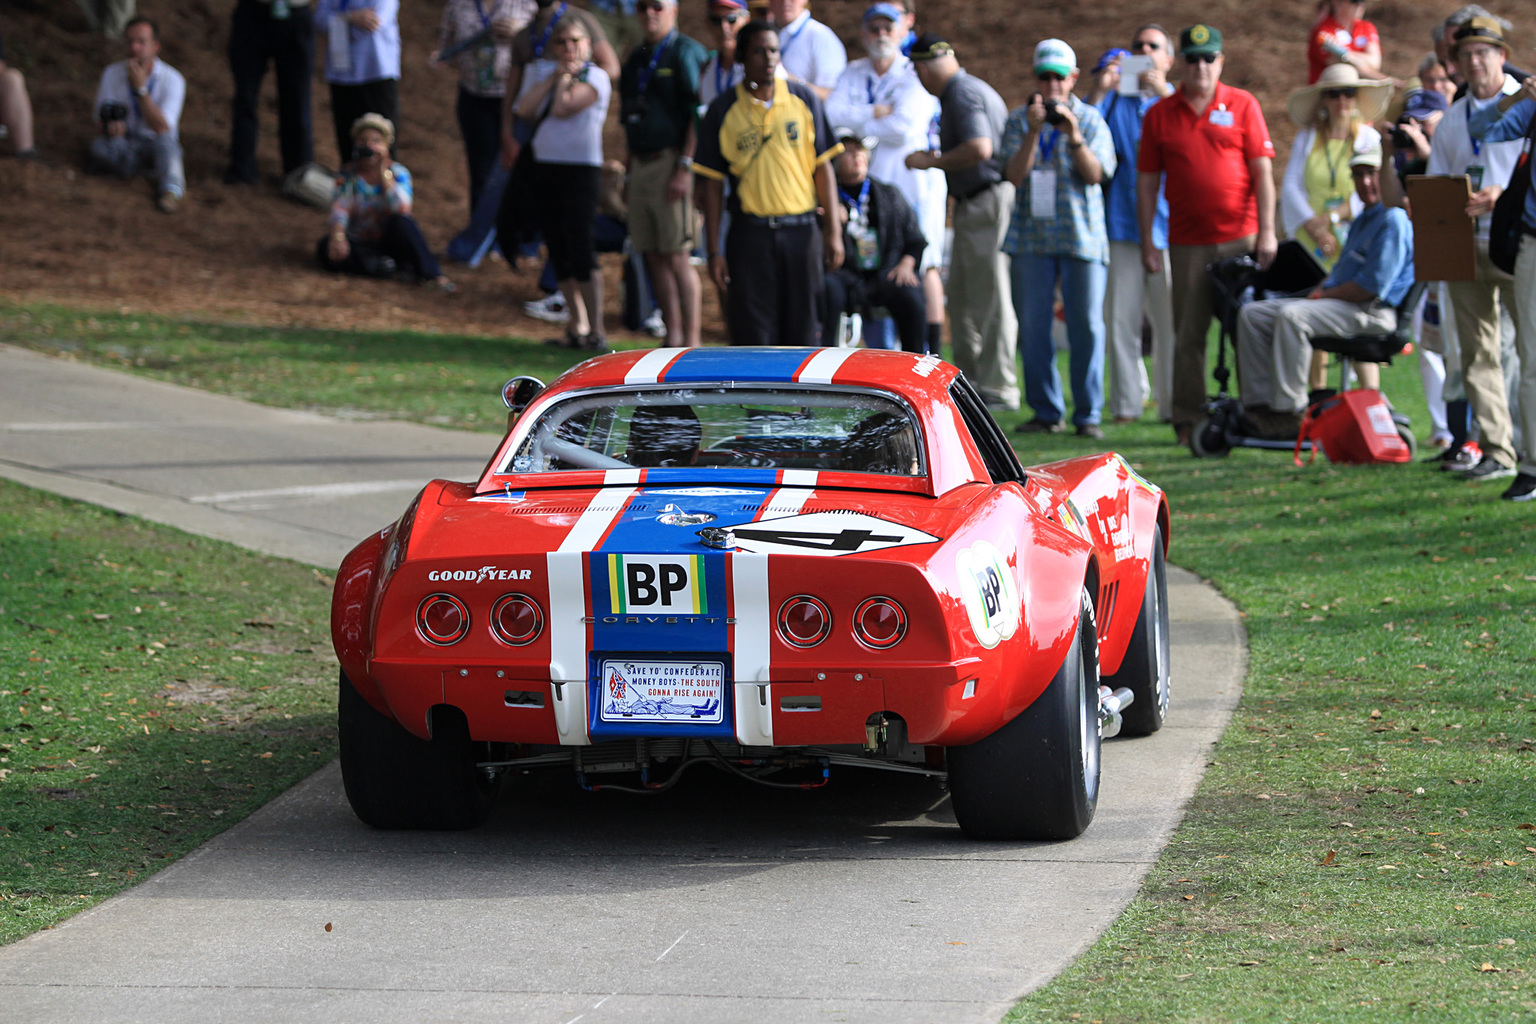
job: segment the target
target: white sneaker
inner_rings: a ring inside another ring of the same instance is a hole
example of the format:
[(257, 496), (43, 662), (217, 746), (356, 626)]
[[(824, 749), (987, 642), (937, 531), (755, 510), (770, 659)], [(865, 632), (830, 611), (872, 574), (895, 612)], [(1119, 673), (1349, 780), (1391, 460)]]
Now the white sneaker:
[(560, 291), (556, 291), (542, 299), (534, 301), (525, 302), (523, 307), (527, 315), (550, 323), (563, 323), (569, 320), (569, 310), (565, 299)]
[(659, 309), (654, 309), (651, 315), (644, 320), (640, 326), (641, 331), (657, 339), (666, 338), (668, 331), (662, 315)]

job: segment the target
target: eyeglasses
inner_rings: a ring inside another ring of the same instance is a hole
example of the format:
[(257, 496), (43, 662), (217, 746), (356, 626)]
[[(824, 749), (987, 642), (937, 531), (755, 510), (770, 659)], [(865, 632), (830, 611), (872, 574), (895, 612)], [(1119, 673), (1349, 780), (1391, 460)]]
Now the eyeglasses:
[(1356, 98), (1358, 90), (1354, 88), (1324, 89), (1321, 94), (1325, 99)]
[(1188, 54), (1184, 55), (1185, 64), (1194, 65), (1199, 63), (1214, 64), (1221, 54), (1204, 53), (1206, 54)]
[(1162, 44), (1154, 41), (1149, 41), (1137, 40), (1132, 43), (1132, 48), (1134, 52), (1155, 51), (1162, 49)]
[(740, 21), (744, 21), (747, 17), (747, 13), (738, 11), (723, 15), (711, 15), (708, 20), (714, 26), (719, 27), (725, 24), (734, 24)]
[(636, 11), (658, 13), (666, 9), (667, 4), (654, 2), (648, 3), (643, 2), (636, 5)]
[(1064, 76), (1058, 73), (1049, 71), (1037, 72), (1037, 80), (1044, 81), (1064, 81)]

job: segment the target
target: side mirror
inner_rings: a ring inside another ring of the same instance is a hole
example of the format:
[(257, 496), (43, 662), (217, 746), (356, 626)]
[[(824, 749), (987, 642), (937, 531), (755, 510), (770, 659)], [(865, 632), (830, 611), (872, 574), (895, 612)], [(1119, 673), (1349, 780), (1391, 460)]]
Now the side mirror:
[(501, 397), (508, 410), (508, 425), (509, 429), (526, 407), (546, 389), (546, 385), (537, 378), (530, 376), (519, 376), (506, 381), (501, 391)]

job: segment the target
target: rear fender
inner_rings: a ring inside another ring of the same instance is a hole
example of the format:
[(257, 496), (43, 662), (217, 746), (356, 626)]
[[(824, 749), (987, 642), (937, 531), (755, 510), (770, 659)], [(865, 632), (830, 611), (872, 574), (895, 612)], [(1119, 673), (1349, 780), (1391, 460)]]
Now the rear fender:
[(371, 535), (355, 547), (343, 560), (336, 574), (331, 608), (331, 631), (333, 646), (342, 669), (359, 694), (379, 711), (388, 713), (377, 687), (366, 672), (371, 649), (372, 603), (375, 579), (380, 561), (394, 525)]

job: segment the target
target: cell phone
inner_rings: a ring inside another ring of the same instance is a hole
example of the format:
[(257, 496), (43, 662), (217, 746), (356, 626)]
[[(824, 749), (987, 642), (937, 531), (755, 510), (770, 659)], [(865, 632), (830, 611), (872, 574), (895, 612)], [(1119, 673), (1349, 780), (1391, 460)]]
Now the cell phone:
[(1119, 94), (1128, 96), (1137, 95), (1142, 91), (1139, 80), (1140, 75), (1153, 68), (1152, 57), (1144, 55), (1133, 55), (1120, 59), (1120, 77), (1117, 88)]

